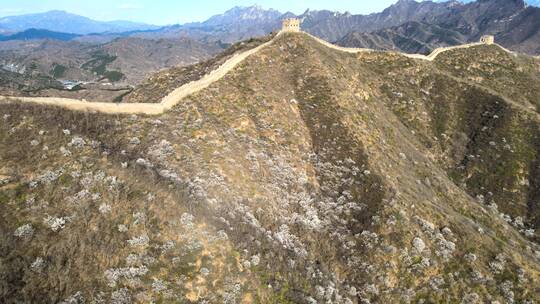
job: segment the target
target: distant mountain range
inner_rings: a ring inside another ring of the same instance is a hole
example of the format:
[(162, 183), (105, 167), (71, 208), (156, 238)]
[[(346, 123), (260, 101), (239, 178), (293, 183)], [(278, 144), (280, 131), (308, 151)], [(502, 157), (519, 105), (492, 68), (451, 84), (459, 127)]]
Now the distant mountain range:
[(41, 29), (57, 32), (63, 32), (77, 34), (84, 34), (108, 32), (123, 32), (128, 31), (156, 29), (160, 27), (152, 25), (127, 21), (98, 21), (85, 17), (61, 11), (55, 10), (50, 12), (4, 17), (0, 18), (0, 29), (13, 32), (24, 31), (32, 28)]
[(414, 53), (427, 53), (436, 47), (460, 44), (478, 40), (481, 35), (488, 34), (495, 35), (498, 42), (507, 47), (517, 51), (532, 54), (540, 54), (540, 8), (527, 4), (522, 0), (482, 0), (466, 3), (455, 1), (440, 2), (405, 0), (401, 0), (381, 12), (368, 15), (355, 15), (324, 10), (314, 11), (308, 10), (297, 16), (291, 13), (281, 14), (274, 10), (265, 10), (257, 6), (245, 8), (235, 8), (201, 23), (196, 23), (166, 27), (154, 32), (141, 34), (148, 37), (157, 35), (174, 36), (185, 36), (206, 41), (215, 39), (228, 42), (233, 42), (255, 36), (259, 36), (280, 28), (281, 19), (288, 17), (296, 17), (302, 20), (302, 29), (325, 40), (346, 46), (396, 50)]
[(316, 11), (308, 10), (298, 16), (290, 12), (282, 13), (273, 9), (265, 9), (259, 6), (235, 7), (223, 13), (212, 17), (205, 21), (161, 27), (139, 23), (120, 21), (103, 22), (60, 11), (0, 18), (0, 40), (20, 40), (37, 39), (76, 40), (93, 43), (105, 43), (118, 38), (130, 36), (153, 39), (173, 39), (185, 37), (212, 44), (218, 42), (232, 43), (253, 37), (265, 35), (280, 28), (282, 18), (295, 17), (302, 19), (303, 30), (329, 41), (338, 43), (345, 46), (364, 47), (426, 53), (437, 47), (463, 43), (476, 40), (483, 34), (493, 34), (502, 45), (519, 51), (534, 54), (540, 53), (540, 9), (534, 6), (540, 4), (540, 0), (517, 0), (439, 1), (435, 2), (429, 1), (401, 0), (379, 13), (360, 15), (323, 10)]
[[(98, 21), (85, 17), (63, 11), (56, 10), (40, 13), (0, 17), (0, 34), (11, 34), (31, 29), (36, 29), (83, 35), (101, 33), (117, 33), (147, 31), (166, 31), (182, 29), (193, 29), (192, 30), (228, 33), (233, 32), (237, 39), (245, 38), (243, 33), (257, 32), (264, 33), (279, 26), (279, 20), (285, 17), (295, 16), (291, 13), (282, 13), (273, 9), (265, 9), (256, 5), (249, 7), (235, 7), (222, 14), (214, 16), (205, 21), (162, 27), (143, 23), (127, 21)], [(400, 0), (384, 12), (367, 15), (355, 15), (324, 10), (320, 11), (313, 11), (309, 10), (298, 16), (305, 19), (303, 26), (307, 28), (314, 27), (331, 40), (336, 41), (350, 32), (342, 33), (352, 28), (366, 32), (373, 31), (398, 25), (408, 21), (418, 21), (418, 16), (431, 15), (438, 15), (447, 7), (453, 7), (462, 3), (475, 2), (470, 0), (431, 1)], [(331, 29), (333, 33), (322, 33), (326, 25), (332, 24), (336, 19), (350, 19), (338, 22), (339, 29)], [(540, 6), (540, 0), (528, 0), (524, 2), (531, 6)], [(403, 6), (413, 10), (394, 10)], [(522, 2), (522, 0), (507, 0), (507, 2)], [(477, 2), (488, 2), (491, 0), (480, 0)]]

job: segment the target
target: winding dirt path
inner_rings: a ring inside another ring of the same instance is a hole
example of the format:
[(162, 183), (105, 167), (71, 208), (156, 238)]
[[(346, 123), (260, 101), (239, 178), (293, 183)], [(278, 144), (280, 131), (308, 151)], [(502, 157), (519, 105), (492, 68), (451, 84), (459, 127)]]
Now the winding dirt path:
[[(51, 97), (18, 97), (0, 96), (0, 101), (16, 101), (20, 102), (63, 107), (70, 110), (79, 111), (101, 112), (107, 114), (137, 114), (158, 115), (165, 112), (173, 107), (186, 97), (206, 88), (220, 79), (251, 55), (259, 51), (274, 42), (284, 32), (280, 32), (271, 40), (259, 46), (239, 54), (236, 54), (225, 62), (221, 66), (200, 79), (181, 86), (173, 91), (162, 99), (160, 103), (122, 103), (90, 102), (74, 99)], [(463, 45), (436, 49), (429, 55), (412, 54), (398, 53), (404, 56), (415, 59), (432, 61), (440, 54), (444, 52), (456, 49), (468, 48), (480, 45), (483, 43), (472, 43)], [(302, 32), (322, 44), (336, 50), (349, 53), (370, 52), (374, 50), (361, 48), (348, 48), (337, 46), (305, 32)], [(501, 47), (504, 51), (511, 52)]]
[(271, 44), (281, 33), (271, 40), (254, 48), (239, 54), (235, 54), (218, 68), (198, 80), (190, 82), (176, 89), (163, 98), (160, 103), (118, 103), (96, 102), (89, 102), (76, 99), (49, 97), (16, 97), (0, 96), (0, 101), (11, 100), (29, 103), (33, 103), (45, 105), (58, 106), (77, 111), (94, 111), (109, 114), (139, 114), (156, 115), (161, 114), (170, 109), (186, 97), (208, 87), (213, 83), (219, 80), (240, 63), (248, 57), (263, 48)]

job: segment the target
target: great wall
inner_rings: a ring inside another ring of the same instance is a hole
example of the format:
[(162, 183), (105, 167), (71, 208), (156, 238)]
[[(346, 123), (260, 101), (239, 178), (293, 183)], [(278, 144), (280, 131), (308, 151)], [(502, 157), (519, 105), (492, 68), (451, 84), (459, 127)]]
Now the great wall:
[[(351, 53), (368, 52), (375, 52), (371, 49), (353, 48), (341, 47), (330, 43), (300, 30), (300, 21), (296, 19), (284, 19), (282, 30), (271, 40), (254, 48), (233, 56), (216, 69), (198, 80), (190, 82), (177, 88), (165, 97), (158, 103), (123, 103), (91, 102), (75, 99), (52, 97), (20, 97), (0, 96), (0, 101), (8, 102), (12, 101), (62, 107), (70, 110), (79, 111), (101, 112), (107, 114), (135, 114), (158, 115), (163, 113), (169, 110), (176, 105), (186, 97), (206, 88), (223, 77), (229, 72), (251, 55), (271, 44), (280, 36), (284, 33), (292, 32), (301, 33), (308, 36), (326, 46), (339, 51)], [(468, 48), (485, 44), (493, 44), (498, 46), (505, 51), (513, 54), (514, 53), (495, 43), (492, 36), (483, 36), (480, 42), (436, 49), (429, 55), (397, 53), (404, 56), (414, 59), (432, 61), (439, 55), (447, 51), (458, 49)]]

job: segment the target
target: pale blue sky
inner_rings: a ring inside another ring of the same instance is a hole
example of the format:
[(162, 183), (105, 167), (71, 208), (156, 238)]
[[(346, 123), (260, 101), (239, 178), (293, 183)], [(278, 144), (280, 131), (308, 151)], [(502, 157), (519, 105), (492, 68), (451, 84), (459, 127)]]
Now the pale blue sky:
[(299, 14), (308, 8), (313, 9), (326, 9), (340, 11), (347, 11), (357, 14), (364, 14), (381, 11), (397, 0), (336, 0), (332, 1), (326, 0), (175, 0), (38, 0), (0, 0), (0, 17), (4, 16), (43, 12), (50, 10), (62, 10), (100, 20), (123, 20), (138, 21), (160, 25), (204, 20), (213, 15), (221, 13), (234, 6), (248, 6), (256, 4), (260, 5), (264, 8), (273, 8), (283, 12), (290, 11)]

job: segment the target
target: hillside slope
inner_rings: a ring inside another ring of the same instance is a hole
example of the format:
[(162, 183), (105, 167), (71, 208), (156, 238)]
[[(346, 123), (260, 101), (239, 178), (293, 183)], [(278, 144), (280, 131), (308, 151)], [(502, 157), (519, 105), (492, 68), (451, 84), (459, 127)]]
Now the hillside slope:
[(177, 39), (160, 39), (156, 40), (136, 38), (121, 38), (102, 44), (92, 44), (73, 41), (40, 40), (0, 42), (0, 61), (1, 67), (12, 67), (24, 71), (33, 68), (58, 79), (66, 79), (76, 81), (96, 81), (119, 82), (134, 85), (142, 81), (147, 77), (161, 69), (192, 64), (204, 59), (208, 59), (223, 48), (218, 44), (205, 44), (187, 38)]
[[(8, 102), (0, 107), (0, 209), (0, 236), (1, 302), (113, 302), (304, 303), (490, 302), (531, 302), (540, 300), (540, 247), (534, 240), (535, 215), (538, 211), (538, 113), (524, 92), (502, 90), (499, 83), (484, 82), (467, 74), (490, 73), (498, 82), (520, 82), (540, 75), (536, 61), (499, 54), (495, 46), (451, 51), (433, 62), (419, 61), (388, 53), (350, 54), (331, 49), (304, 35), (284, 34), (270, 46), (253, 55), (219, 81), (197, 93), (159, 117), (110, 116)], [(465, 58), (477, 63), (461, 67), (457, 64)], [(516, 64), (503, 66), (495, 65), (503, 59)], [(519, 75), (509, 80), (503, 75)], [(536, 94), (535, 86), (526, 94)]]

